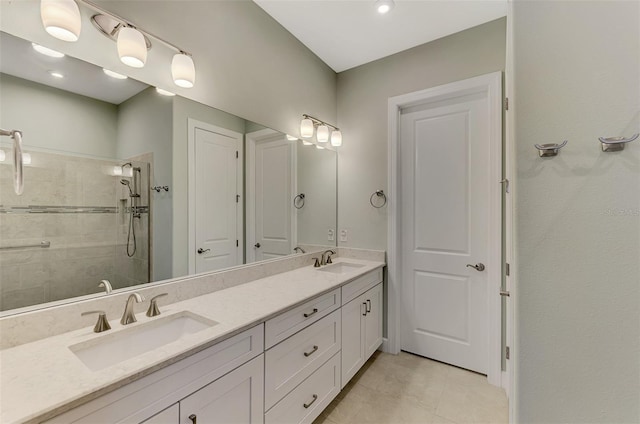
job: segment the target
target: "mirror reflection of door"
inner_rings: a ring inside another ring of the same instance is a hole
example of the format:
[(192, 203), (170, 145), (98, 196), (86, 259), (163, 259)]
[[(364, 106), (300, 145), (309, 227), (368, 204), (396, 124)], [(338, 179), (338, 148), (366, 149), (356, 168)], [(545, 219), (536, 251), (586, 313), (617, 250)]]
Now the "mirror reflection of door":
[(242, 134), (195, 121), (189, 120), (194, 126), (192, 130), (194, 142), (193, 147), (194, 197), (191, 203), (194, 207), (194, 234), (195, 246), (191, 246), (195, 253), (195, 272), (199, 273), (222, 269), (241, 264), (242, 260), (239, 229), (242, 224), (242, 204), (240, 203), (242, 182), (240, 175), (242, 158), (240, 154), (242, 142)]
[(295, 242), (295, 214), (293, 210), (293, 199), (296, 187), (295, 144), (287, 139), (284, 134), (267, 129), (247, 134), (248, 165), (247, 172), (247, 262), (252, 262), (284, 256), (292, 253)]

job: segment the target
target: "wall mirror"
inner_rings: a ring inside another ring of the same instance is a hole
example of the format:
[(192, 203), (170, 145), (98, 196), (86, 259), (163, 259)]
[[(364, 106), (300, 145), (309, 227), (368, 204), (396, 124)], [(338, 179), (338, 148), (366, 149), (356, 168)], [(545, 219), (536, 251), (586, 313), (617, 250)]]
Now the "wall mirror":
[(296, 246), (308, 251), (336, 246), (337, 185), (337, 155), (335, 151), (301, 143), (275, 130), (182, 97), (162, 95), (148, 84), (108, 73), (101, 68), (69, 56), (53, 57), (37, 52), (31, 42), (0, 31), (0, 128), (22, 130), (25, 155), (24, 192), (20, 197), (12, 191), (13, 161), (9, 139), (0, 140), (0, 315), (6, 315), (68, 301), (78, 297), (105, 293), (98, 285), (103, 278), (110, 281), (114, 290), (294, 254)]

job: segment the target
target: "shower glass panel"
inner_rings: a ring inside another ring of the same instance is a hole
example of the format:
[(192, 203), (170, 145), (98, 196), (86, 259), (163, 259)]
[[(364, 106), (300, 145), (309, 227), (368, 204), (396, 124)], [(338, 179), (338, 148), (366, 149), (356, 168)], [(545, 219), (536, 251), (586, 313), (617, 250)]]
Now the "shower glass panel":
[(11, 161), (0, 162), (0, 311), (96, 293), (105, 289), (97, 287), (101, 279), (109, 279), (115, 289), (150, 281), (150, 256), (149, 163), (140, 161), (121, 161), (97, 159), (42, 151), (29, 151), (30, 163), (24, 166), (25, 187), (22, 196), (14, 194), (12, 175), (13, 169)]

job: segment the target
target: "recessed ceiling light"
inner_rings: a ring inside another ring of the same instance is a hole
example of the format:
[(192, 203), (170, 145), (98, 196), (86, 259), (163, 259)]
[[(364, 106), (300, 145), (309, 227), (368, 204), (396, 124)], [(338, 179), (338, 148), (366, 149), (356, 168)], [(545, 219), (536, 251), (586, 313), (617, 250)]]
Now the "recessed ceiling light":
[(55, 71), (49, 71), (49, 74), (54, 77), (57, 78), (64, 78), (64, 75), (62, 73)]
[(128, 78), (128, 77), (122, 74), (103, 68), (103, 72), (108, 76), (113, 78), (123, 80)]
[(385, 14), (391, 10), (395, 5), (394, 1), (392, 0), (377, 0), (375, 4), (376, 10), (381, 14)]
[(50, 57), (57, 58), (61, 58), (65, 56), (63, 53), (54, 50), (40, 45), (32, 42), (32, 46), (35, 51), (39, 53)]
[(166, 90), (156, 87), (156, 91), (160, 94), (166, 96), (175, 96), (175, 93), (170, 92)]

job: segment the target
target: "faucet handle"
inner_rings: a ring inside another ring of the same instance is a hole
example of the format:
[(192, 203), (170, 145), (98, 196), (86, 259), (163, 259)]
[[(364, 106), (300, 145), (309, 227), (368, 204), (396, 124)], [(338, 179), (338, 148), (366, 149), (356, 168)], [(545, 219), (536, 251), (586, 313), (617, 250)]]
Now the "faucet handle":
[(146, 316), (151, 317), (157, 316), (161, 314), (161, 313), (157, 305), (157, 299), (161, 297), (168, 296), (168, 293), (162, 293), (151, 298), (149, 307), (146, 313)]
[(321, 266), (320, 263), (319, 258), (315, 257), (311, 259), (315, 259), (314, 267), (317, 268), (319, 268)]
[(99, 310), (89, 311), (81, 313), (81, 316), (84, 316), (92, 314), (98, 314), (98, 320), (95, 325), (93, 331), (97, 333), (103, 332), (111, 329), (110, 325), (106, 317), (105, 311)]

